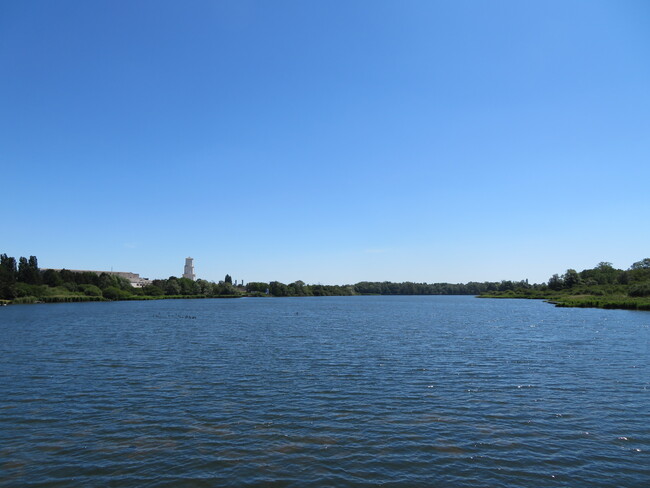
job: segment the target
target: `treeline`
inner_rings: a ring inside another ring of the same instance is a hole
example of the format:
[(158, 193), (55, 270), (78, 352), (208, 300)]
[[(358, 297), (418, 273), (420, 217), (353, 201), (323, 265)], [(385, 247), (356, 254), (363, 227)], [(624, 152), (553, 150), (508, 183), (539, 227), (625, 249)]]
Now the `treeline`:
[(521, 289), (535, 289), (542, 285), (529, 285), (527, 281), (475, 282), (464, 284), (439, 283), (429, 284), (425, 283), (363, 282), (352, 285), (338, 285), (306, 284), (302, 281), (285, 284), (278, 281), (264, 282), (250, 282), (245, 287), (233, 285), (231, 276), (227, 274), (224, 280), (217, 283), (199, 279), (195, 281), (172, 276), (167, 279), (158, 279), (141, 288), (134, 288), (127, 279), (110, 273), (76, 272), (68, 270), (39, 269), (37, 258), (33, 256), (17, 260), (2, 253), (0, 257), (0, 299), (21, 303), (61, 301), (120, 300), (154, 298), (248, 296), (270, 296), (281, 297), (373, 295), (475, 295), (488, 292), (502, 292)]
[(202, 296), (206, 297), (229, 296), (241, 295), (243, 291), (241, 287), (234, 286), (227, 275), (226, 280), (216, 283), (201, 279), (195, 281), (185, 278), (178, 278), (173, 276), (166, 279), (159, 279), (153, 280), (151, 284), (139, 289), (137, 293), (150, 296)]
[(530, 285), (527, 281), (475, 282), (464, 284), (436, 283), (431, 284), (407, 282), (400, 283), (390, 282), (360, 282), (356, 284), (339, 286), (335, 285), (306, 285), (302, 280), (287, 285), (279, 282), (274, 281), (269, 283), (261, 282), (251, 282), (246, 285), (246, 292), (257, 294), (268, 294), (274, 296), (330, 296), (337, 295), (341, 296), (350, 295), (475, 295), (487, 292), (498, 292), (524, 288), (529, 289), (539, 288), (543, 285)]
[(552, 275), (546, 283), (529, 288), (519, 287), (511, 290), (486, 292), (482, 293), (481, 297), (512, 298), (531, 298), (546, 299), (559, 306), (576, 307), (619, 308), (637, 310), (650, 310), (650, 257), (634, 263), (626, 270), (614, 268), (610, 262), (602, 262), (593, 268), (583, 270), (579, 272), (574, 269), (568, 269), (565, 273)]
[[(472, 282), (461, 284), (444, 283), (384, 282), (360, 282), (353, 285), (338, 285), (306, 284), (302, 281), (285, 284), (277, 281), (265, 282), (249, 282), (245, 287), (233, 285), (231, 276), (227, 274), (224, 280), (217, 283), (199, 279), (195, 281), (172, 276), (167, 279), (158, 279), (141, 288), (134, 288), (126, 278), (109, 273), (77, 272), (67, 270), (39, 269), (36, 256), (15, 258), (2, 254), (0, 258), (0, 300), (18, 303), (69, 301), (148, 299), (163, 298), (197, 298), (251, 296), (297, 297), (310, 296), (391, 295), (477, 295), (491, 297), (543, 298), (557, 300), (577, 306), (577, 297), (581, 297), (582, 304), (592, 303), (595, 296), (599, 303), (610, 304), (625, 301), (627, 308), (644, 308), (650, 301), (650, 258), (635, 262), (626, 270), (614, 268), (611, 263), (601, 262), (596, 267), (578, 272), (574, 269), (568, 269), (565, 273), (552, 275), (547, 283), (531, 284), (526, 281)], [(602, 297), (608, 297), (608, 301), (603, 301)]]
[(340, 286), (336, 285), (324, 285), (318, 284), (312, 285), (308, 285), (301, 281), (297, 281), (287, 285), (277, 281), (272, 281), (268, 283), (262, 282), (249, 282), (245, 288), (246, 292), (251, 295), (256, 296), (268, 295), (278, 297), (286, 297), (295, 296), (299, 297), (310, 296), (348, 296), (357, 294), (353, 286), (349, 285)]
[(75, 272), (66, 269), (58, 270), (48, 269), (40, 270), (36, 256), (22, 257), (18, 260), (3, 253), (0, 257), (0, 300), (16, 303), (31, 303), (36, 301), (51, 302), (61, 301), (120, 300), (172, 297), (207, 297), (238, 296), (243, 294), (243, 289), (232, 286), (232, 280), (217, 283), (200, 280), (193, 281), (185, 278), (172, 277), (161, 280), (153, 280), (152, 284), (139, 288), (134, 288), (128, 280), (120, 276), (107, 273)]
[(578, 272), (573, 269), (569, 269), (562, 275), (556, 274), (552, 275), (548, 282), (548, 289), (556, 291), (570, 290), (580, 292), (601, 292), (605, 290), (615, 291), (613, 290), (623, 291), (630, 296), (643, 297), (650, 296), (650, 257), (632, 264), (627, 270), (615, 269), (610, 262), (601, 262), (596, 267)]
[(497, 282), (470, 282), (465, 284), (439, 283), (431, 283), (433, 284), (406, 282), (401, 283), (385, 282), (361, 282), (354, 285), (355, 291), (360, 294), (395, 295), (475, 295), (486, 292), (493, 291), (503, 291), (512, 290), (520, 288), (533, 288), (540, 285), (530, 285), (527, 280), (514, 282), (514, 281), (503, 281)]

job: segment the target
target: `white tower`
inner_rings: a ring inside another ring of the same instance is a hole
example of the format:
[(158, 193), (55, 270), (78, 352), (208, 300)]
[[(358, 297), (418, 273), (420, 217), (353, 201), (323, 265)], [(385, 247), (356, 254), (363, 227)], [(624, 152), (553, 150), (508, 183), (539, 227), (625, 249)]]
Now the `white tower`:
[(183, 278), (187, 278), (191, 280), (194, 280), (195, 278), (193, 262), (193, 258), (189, 257), (187, 257), (185, 261), (184, 272), (183, 274)]

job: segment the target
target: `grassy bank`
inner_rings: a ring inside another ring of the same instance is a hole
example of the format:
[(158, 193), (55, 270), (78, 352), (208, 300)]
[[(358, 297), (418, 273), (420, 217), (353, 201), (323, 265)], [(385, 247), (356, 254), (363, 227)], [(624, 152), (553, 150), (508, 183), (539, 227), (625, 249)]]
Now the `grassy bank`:
[(646, 298), (641, 298), (622, 296), (607, 296), (603, 297), (585, 296), (574, 296), (570, 297), (564, 297), (558, 300), (551, 300), (549, 301), (559, 307), (597, 308), (608, 309), (620, 309), (633, 310), (650, 311), (650, 299)]
[(572, 294), (557, 292), (545, 292), (537, 290), (524, 290), (516, 291), (510, 290), (505, 292), (496, 292), (481, 294), (478, 298), (503, 298), (526, 299), (542, 299), (558, 307), (591, 308), (637, 310), (646, 311), (650, 311), (650, 298), (646, 297), (631, 297), (623, 293), (609, 294)]
[(112, 300), (96, 296), (74, 295), (56, 295), (52, 296), (42, 296), (38, 297), (32, 296), (19, 297), (12, 300), (0, 300), (0, 305), (17, 305), (47, 303), (64, 303), (89, 302), (128, 301), (138, 301), (174, 299), (194, 299), (217, 298), (239, 298), (244, 295), (230, 295), (208, 296), (186, 295), (156, 296), (133, 295), (115, 300)]

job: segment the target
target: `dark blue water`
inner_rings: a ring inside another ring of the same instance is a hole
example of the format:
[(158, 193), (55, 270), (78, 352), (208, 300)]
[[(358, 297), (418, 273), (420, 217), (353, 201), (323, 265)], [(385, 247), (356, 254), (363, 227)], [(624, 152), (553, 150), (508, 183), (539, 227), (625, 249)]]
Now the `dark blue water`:
[(468, 297), (325, 297), (321, 298), (167, 301), (40, 305), (0, 307), (0, 486), (278, 486), (594, 487), (650, 487), (650, 313), (585, 309), (558, 309), (538, 301), (485, 300)]

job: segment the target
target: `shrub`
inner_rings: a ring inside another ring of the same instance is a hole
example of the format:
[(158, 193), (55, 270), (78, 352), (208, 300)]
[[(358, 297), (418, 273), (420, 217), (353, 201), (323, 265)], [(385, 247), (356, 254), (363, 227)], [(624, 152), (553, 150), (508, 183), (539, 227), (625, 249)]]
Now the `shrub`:
[(0, 299), (3, 299), (9, 301), (18, 296), (15, 284), (0, 284)]
[(645, 282), (633, 285), (629, 288), (628, 295), (632, 297), (646, 297), (650, 296), (650, 280)]
[(72, 292), (77, 292), (78, 290), (78, 286), (76, 283), (72, 282), (65, 282), (63, 285), (66, 289)]
[(111, 286), (104, 289), (103, 294), (104, 297), (110, 300), (120, 300), (129, 299), (132, 295), (129, 293), (114, 286)]
[(81, 284), (83, 285), (79, 285), (79, 287), (83, 293), (87, 296), (96, 297), (100, 297), (102, 296), (102, 292), (100, 288), (94, 285), (90, 284)]
[(164, 290), (157, 286), (152, 284), (148, 285), (147, 285), (142, 288), (144, 295), (151, 296), (161, 296), (165, 294)]

